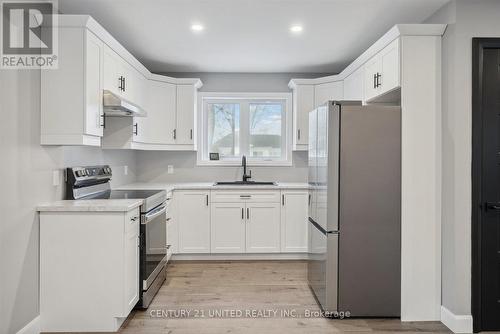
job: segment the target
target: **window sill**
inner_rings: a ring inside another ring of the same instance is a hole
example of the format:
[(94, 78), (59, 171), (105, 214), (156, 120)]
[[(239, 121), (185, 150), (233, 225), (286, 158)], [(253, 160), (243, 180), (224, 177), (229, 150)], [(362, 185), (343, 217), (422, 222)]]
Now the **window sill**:
[[(247, 167), (292, 167), (293, 165), (292, 161), (247, 161)], [(197, 160), (197, 166), (216, 167), (242, 167), (241, 161), (219, 161)]]

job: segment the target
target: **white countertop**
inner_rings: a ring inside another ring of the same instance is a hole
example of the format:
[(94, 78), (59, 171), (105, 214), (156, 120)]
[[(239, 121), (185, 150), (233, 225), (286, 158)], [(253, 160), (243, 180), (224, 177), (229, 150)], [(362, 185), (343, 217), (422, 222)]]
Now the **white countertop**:
[[(137, 182), (120, 186), (114, 189), (152, 189), (165, 190), (168, 192), (175, 190), (195, 190), (199, 189), (208, 190), (294, 190), (304, 190), (308, 188), (308, 183), (300, 183), (280, 182), (275, 185), (214, 185), (214, 182), (196, 182), (176, 183), (154, 182)], [(62, 200), (54, 202), (41, 204), (37, 207), (37, 211), (42, 212), (126, 212), (138, 207), (142, 204), (143, 200), (139, 199), (97, 199), (93, 200)]]
[(49, 203), (40, 204), (37, 208), (37, 211), (42, 212), (127, 212), (138, 207), (143, 203), (143, 199), (118, 199), (114, 200), (106, 199), (97, 199), (93, 200), (62, 200)]
[(166, 190), (167, 192), (175, 190), (194, 190), (198, 189), (209, 190), (243, 190), (241, 189), (250, 190), (284, 190), (282, 189), (291, 190), (298, 189), (303, 190), (308, 188), (308, 183), (279, 182), (275, 185), (214, 185), (214, 182), (195, 182), (177, 183), (155, 182), (137, 182), (120, 186), (115, 189), (153, 189)]

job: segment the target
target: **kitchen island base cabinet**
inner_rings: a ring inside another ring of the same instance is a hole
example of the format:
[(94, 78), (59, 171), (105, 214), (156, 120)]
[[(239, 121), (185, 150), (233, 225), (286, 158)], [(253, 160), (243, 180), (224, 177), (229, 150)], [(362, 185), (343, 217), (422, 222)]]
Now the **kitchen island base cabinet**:
[(176, 213), (179, 231), (179, 253), (210, 253), (210, 207), (209, 205), (210, 191), (176, 191), (174, 197), (176, 204)]
[(40, 212), (40, 315), (42, 332), (68, 332), (117, 331), (139, 299), (139, 209), (126, 212)]

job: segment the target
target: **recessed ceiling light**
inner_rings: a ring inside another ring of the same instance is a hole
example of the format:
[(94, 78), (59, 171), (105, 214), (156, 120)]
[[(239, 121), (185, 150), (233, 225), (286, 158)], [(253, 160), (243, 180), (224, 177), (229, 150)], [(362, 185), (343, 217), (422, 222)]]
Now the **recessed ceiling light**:
[(300, 25), (294, 25), (290, 27), (290, 31), (294, 33), (299, 33), (303, 31), (303, 27)]
[(197, 32), (204, 30), (204, 26), (200, 24), (194, 24), (192, 25), (191, 26), (191, 30)]

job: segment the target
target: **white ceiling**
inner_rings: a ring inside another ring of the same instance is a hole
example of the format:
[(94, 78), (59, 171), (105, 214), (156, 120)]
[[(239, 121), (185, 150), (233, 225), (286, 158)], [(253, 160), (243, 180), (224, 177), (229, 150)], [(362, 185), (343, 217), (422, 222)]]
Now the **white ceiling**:
[[(449, 0), (246, 0), (59, 0), (60, 12), (67, 14), (90, 14), (146, 66), (154, 72), (286, 72), (337, 73), (341, 70), (396, 23), (420, 23)], [(304, 29), (300, 35), (293, 35), (288, 28), (293, 24), (302, 24)], [(200, 33), (193, 33), (189, 27), (195, 23), (201, 23), (206, 29)]]

